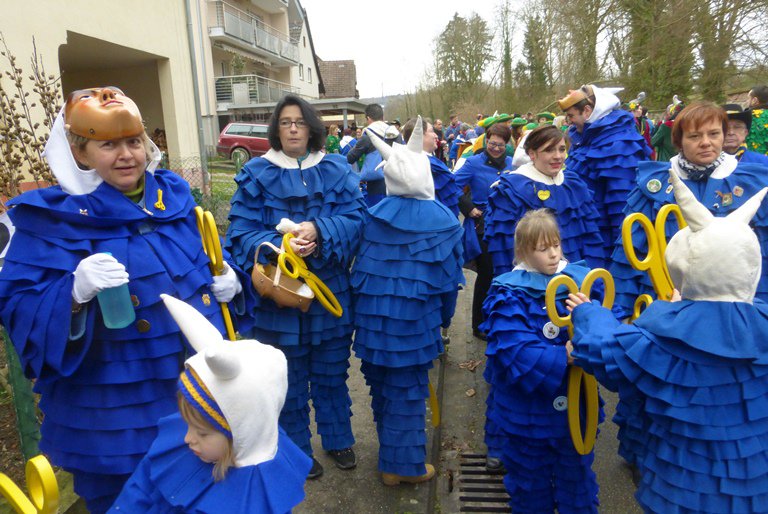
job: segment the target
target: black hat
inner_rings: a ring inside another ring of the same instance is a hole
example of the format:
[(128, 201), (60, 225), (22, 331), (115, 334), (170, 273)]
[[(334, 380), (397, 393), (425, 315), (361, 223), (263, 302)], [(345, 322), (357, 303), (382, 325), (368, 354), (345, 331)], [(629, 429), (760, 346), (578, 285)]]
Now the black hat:
[(751, 130), (752, 119), (752, 115), (750, 111), (744, 111), (741, 105), (737, 104), (726, 104), (721, 107), (726, 111), (726, 112), (729, 119), (738, 120), (744, 122), (746, 126), (748, 131)]

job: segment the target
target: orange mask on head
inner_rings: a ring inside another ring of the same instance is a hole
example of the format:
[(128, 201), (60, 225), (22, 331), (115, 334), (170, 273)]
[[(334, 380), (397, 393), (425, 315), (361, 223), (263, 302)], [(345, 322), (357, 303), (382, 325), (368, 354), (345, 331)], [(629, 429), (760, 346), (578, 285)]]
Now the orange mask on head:
[(144, 132), (144, 128), (139, 110), (135, 103), (116, 87), (102, 87), (74, 91), (68, 96), (64, 112), (65, 128), (76, 135), (90, 139), (102, 141), (137, 136)]

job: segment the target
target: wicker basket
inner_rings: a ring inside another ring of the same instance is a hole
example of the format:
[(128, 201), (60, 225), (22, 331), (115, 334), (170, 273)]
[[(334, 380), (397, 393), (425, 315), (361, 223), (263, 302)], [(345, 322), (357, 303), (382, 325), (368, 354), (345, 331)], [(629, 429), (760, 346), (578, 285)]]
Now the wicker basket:
[(307, 312), (314, 298), (314, 293), (305, 287), (307, 294), (299, 293), (300, 289), (305, 285), (303, 281), (284, 275), (279, 267), (271, 264), (264, 265), (259, 263), (258, 258), (262, 246), (268, 246), (278, 254), (283, 251), (270, 243), (266, 242), (258, 246), (255, 256), (252, 278), (254, 287), (260, 296), (271, 299), (280, 307), (297, 308), (303, 312)]

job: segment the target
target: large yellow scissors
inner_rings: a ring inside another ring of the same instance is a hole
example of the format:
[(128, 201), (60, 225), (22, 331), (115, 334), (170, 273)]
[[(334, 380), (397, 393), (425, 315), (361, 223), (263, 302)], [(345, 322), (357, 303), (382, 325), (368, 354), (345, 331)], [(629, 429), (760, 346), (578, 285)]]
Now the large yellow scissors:
[[(224, 272), (224, 264), (222, 251), (215, 220), (211, 212), (203, 210), (200, 206), (196, 206), (194, 210), (198, 229), (201, 236), (204, 251), (209, 259), (209, 266), (212, 276), (221, 276)], [(230, 313), (227, 304), (219, 302), (226, 329), (229, 340), (234, 341), (236, 337)]]
[(56, 477), (48, 460), (42, 455), (37, 455), (26, 462), (26, 482), (31, 497), (25, 496), (23, 492), (7, 475), (0, 473), (0, 494), (7, 500), (14, 512), (21, 514), (53, 514), (59, 511), (59, 491)]
[[(626, 217), (622, 226), (622, 240), (625, 253), (630, 264), (634, 268), (640, 271), (647, 271), (658, 299), (665, 300), (671, 300), (674, 287), (664, 258), (667, 245), (666, 232), (666, 223), (671, 213), (676, 219), (679, 229), (684, 228), (687, 224), (678, 205), (674, 204), (667, 204), (659, 210), (654, 225), (643, 213), (633, 213)], [(647, 256), (640, 261), (632, 242), (632, 229), (634, 223), (638, 223), (644, 231), (648, 246)], [(635, 308), (636, 312), (640, 309), (640, 305), (636, 302)]]
[[(567, 395), (567, 406), (569, 430), (574, 447), (579, 455), (588, 455), (592, 450), (596, 440), (599, 411), (599, 402), (597, 381), (593, 376), (584, 372), (581, 368), (570, 365)], [(570, 338), (573, 338), (573, 328), (572, 317), (570, 313), (566, 316), (561, 316), (558, 312), (556, 304), (557, 290), (563, 285), (572, 295), (581, 292), (589, 298), (594, 281), (602, 279), (605, 289), (602, 305), (607, 308), (611, 308), (615, 298), (615, 285), (612, 277), (607, 270), (600, 268), (591, 271), (587, 274), (580, 289), (571, 277), (564, 275), (558, 275), (549, 282), (545, 296), (545, 302), (548, 315), (553, 324), (559, 327), (567, 327)], [(582, 387), (586, 401), (586, 420), (584, 433), (582, 433), (580, 415), (580, 404)]]
[(342, 317), (343, 310), (339, 302), (331, 290), (322, 280), (309, 270), (303, 258), (294, 252), (289, 243), (291, 239), (295, 237), (292, 233), (288, 232), (283, 236), (282, 245), (283, 249), (278, 256), (278, 265), (284, 274), (294, 279), (301, 278), (312, 291), (323, 307), (336, 317)]

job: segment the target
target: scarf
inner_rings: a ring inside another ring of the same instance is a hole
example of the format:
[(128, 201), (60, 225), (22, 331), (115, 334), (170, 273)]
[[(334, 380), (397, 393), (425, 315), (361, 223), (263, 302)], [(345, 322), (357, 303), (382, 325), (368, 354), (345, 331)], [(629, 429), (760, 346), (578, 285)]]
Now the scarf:
[(721, 151), (720, 155), (710, 164), (705, 166), (692, 163), (683, 156), (682, 152), (678, 154), (678, 166), (687, 176), (689, 180), (699, 182), (708, 179), (713, 172), (722, 164), (725, 156), (724, 152)]
[(506, 163), (506, 151), (500, 157), (496, 158), (492, 156), (486, 151), (487, 160), (487, 164), (488, 164), (497, 169), (501, 171), (505, 169)]

